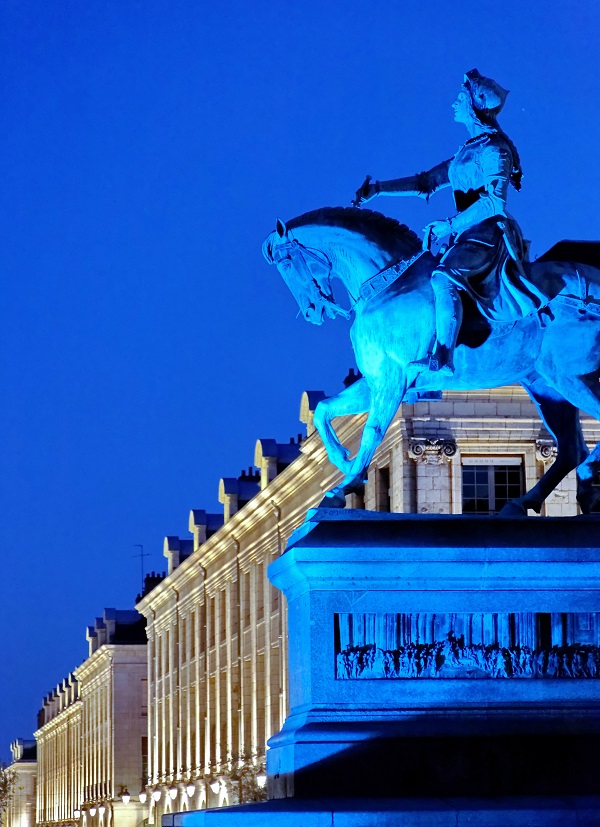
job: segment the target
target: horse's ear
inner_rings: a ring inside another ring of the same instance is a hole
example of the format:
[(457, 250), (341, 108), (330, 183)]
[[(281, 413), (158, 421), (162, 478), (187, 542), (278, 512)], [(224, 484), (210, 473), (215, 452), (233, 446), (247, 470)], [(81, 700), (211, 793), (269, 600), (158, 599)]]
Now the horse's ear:
[(278, 217), (276, 224), (276, 230), (280, 238), (284, 238), (287, 234), (287, 230), (284, 222), (282, 221)]

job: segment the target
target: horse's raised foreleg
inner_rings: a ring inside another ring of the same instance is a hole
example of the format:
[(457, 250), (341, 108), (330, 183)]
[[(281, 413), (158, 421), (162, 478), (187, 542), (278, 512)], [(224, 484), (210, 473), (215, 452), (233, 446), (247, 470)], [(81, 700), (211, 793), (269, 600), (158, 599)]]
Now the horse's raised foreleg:
[(554, 462), (533, 488), (521, 497), (509, 502), (500, 512), (500, 516), (525, 516), (528, 508), (540, 513), (543, 502), (569, 472), (578, 466), (589, 453), (582, 434), (579, 417), (579, 410), (559, 392), (551, 387), (536, 373), (521, 383), (534, 402), (547, 429), (554, 438), (557, 445), (557, 456)]
[(358, 452), (342, 482), (328, 493), (321, 504), (335, 507), (343, 507), (345, 500), (345, 495), (358, 489), (366, 480), (367, 470), (376, 450), (380, 445), (406, 391), (406, 381), (399, 371), (391, 371), (386, 374), (386, 382), (371, 388), (371, 403), (369, 415), (364, 427)]
[(365, 413), (370, 409), (371, 393), (366, 379), (361, 378), (336, 396), (328, 398), (318, 403), (314, 415), (314, 424), (320, 435), (330, 460), (342, 473), (348, 474), (352, 467), (349, 451), (340, 442), (331, 423), (332, 419), (338, 416)]

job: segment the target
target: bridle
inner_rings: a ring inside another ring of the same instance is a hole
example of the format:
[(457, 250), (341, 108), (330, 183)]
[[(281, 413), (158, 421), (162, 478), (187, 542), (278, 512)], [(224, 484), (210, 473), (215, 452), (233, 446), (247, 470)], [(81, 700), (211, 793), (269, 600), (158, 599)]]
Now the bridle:
[[(270, 249), (270, 263), (279, 263), (287, 258), (296, 270), (318, 293), (324, 304), (326, 312), (332, 318), (339, 314), (348, 320), (358, 302), (367, 303), (400, 277), (413, 263), (423, 255), (423, 249), (408, 259), (394, 262), (383, 269), (367, 280), (361, 287), (357, 298), (352, 297), (352, 304), (349, 310), (343, 308), (335, 302), (330, 283), (332, 264), (326, 254), (313, 248), (306, 247), (297, 240), (289, 237)], [(313, 275), (307, 263), (307, 259), (315, 262), (327, 270), (327, 281), (330, 290), (329, 294), (323, 292), (321, 285)]]
[[(327, 314), (333, 318), (337, 315), (341, 315), (346, 319), (350, 319), (351, 311), (346, 310), (336, 303), (330, 282), (332, 267), (331, 260), (321, 251), (307, 247), (295, 239), (288, 237), (287, 241), (282, 241), (272, 248), (272, 257), (273, 263), (279, 263), (286, 259), (290, 260), (294, 268), (318, 293), (324, 304)], [(325, 293), (321, 285), (313, 275), (307, 263), (307, 259), (318, 264), (326, 270), (326, 277), (329, 288), (329, 293)]]

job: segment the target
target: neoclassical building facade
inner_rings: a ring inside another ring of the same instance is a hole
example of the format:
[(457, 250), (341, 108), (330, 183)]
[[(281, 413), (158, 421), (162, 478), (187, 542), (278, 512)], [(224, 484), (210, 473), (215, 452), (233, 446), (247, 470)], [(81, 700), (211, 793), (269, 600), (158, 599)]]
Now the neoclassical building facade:
[(12, 760), (7, 769), (15, 774), (15, 781), (14, 794), (3, 816), (4, 827), (33, 827), (36, 823), (37, 755), (36, 757), (36, 740), (27, 740), (19, 738), (12, 742), (10, 746)]
[[(166, 537), (164, 550), (169, 566), (168, 575), (136, 605), (148, 623), (148, 772), (140, 793), (150, 822), (156, 824), (164, 812), (218, 806), (261, 795), (267, 741), (283, 724), (288, 704), (287, 689), (286, 605), (267, 579), (268, 564), (283, 552), (288, 536), (339, 479), (338, 471), (329, 463), (312, 419), (322, 392), (304, 392), (299, 415), (307, 434), (282, 444), (270, 439), (257, 440), (253, 467), (236, 478), (222, 478), (218, 487), (223, 516), (192, 509), (189, 519), (190, 538)], [(507, 387), (492, 391), (447, 393), (442, 400), (425, 400), (402, 405), (373, 461), (363, 495), (348, 497), (351, 507), (394, 512), (495, 514), (507, 500), (533, 485), (554, 457), (553, 438), (544, 430), (535, 407), (521, 387)], [(573, 473), (549, 498), (542, 512), (548, 515), (577, 514)], [(334, 421), (341, 441), (355, 453), (365, 417), (346, 417)], [(584, 431), (588, 444), (600, 440), (600, 425), (585, 417)]]
[(145, 810), (137, 795), (131, 796), (129, 789), (138, 792), (141, 782), (147, 775), (147, 661), (145, 621), (135, 610), (105, 609), (102, 617), (86, 630), (90, 656), (46, 697), (38, 718), (38, 729), (35, 734), (38, 753), (37, 826), (46, 827), (135, 827), (144, 819)]
[(34, 733), (37, 743), (38, 773), (36, 813), (36, 823), (40, 825), (72, 825), (81, 799), (81, 777), (79, 769), (81, 762), (81, 730), (82, 716), (79, 685), (72, 672), (44, 698), (43, 705), (38, 714), (38, 730)]

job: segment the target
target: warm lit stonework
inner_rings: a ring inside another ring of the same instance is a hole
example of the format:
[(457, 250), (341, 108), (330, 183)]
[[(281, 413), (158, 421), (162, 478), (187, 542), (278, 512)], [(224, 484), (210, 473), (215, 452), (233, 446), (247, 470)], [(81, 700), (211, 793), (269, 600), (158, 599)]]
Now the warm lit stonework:
[(97, 618), (94, 625), (88, 628), (89, 657), (61, 684), (45, 698), (43, 707), (39, 714), (39, 727), (35, 735), (38, 746), (38, 772), (37, 823), (42, 827), (79, 824), (83, 827), (135, 827), (143, 818), (143, 810), (137, 796), (142, 778), (146, 775), (145, 760), (147, 749), (147, 657), (144, 619), (136, 612), (105, 609), (102, 618)]
[[(268, 564), (280, 555), (291, 532), (339, 479), (338, 471), (326, 460), (324, 448), (312, 425), (315, 405), (324, 395), (319, 391), (302, 394), (300, 417), (308, 436), (283, 444), (270, 439), (258, 439), (253, 460), (258, 472), (220, 480), (219, 499), (224, 508), (224, 525), (219, 516), (193, 509), (189, 523), (192, 539), (166, 538), (164, 551), (170, 565), (167, 577), (143, 597), (137, 608), (146, 617), (148, 637), (149, 741), (147, 803), (149, 822), (157, 824), (162, 813), (219, 806), (239, 800), (241, 772), (253, 782), (242, 790), (242, 798), (259, 794), (267, 740), (282, 727), (288, 709), (286, 604), (265, 577)], [(543, 430), (535, 407), (521, 387), (508, 387), (493, 391), (445, 394), (444, 400), (402, 405), (372, 463), (364, 496), (351, 495), (349, 505), (379, 511), (430, 513), (494, 513), (538, 479), (553, 457), (553, 438)], [(550, 516), (577, 514), (573, 473), (550, 497), (542, 512)], [(356, 451), (364, 417), (351, 417), (334, 421), (342, 442)], [(600, 440), (600, 425), (585, 417), (584, 430), (588, 444)]]
[(42, 709), (38, 712), (38, 729), (35, 733), (38, 761), (37, 810), (36, 823), (47, 827), (73, 823), (81, 798), (81, 705), (78, 682), (72, 673), (44, 698)]
[[(252, 466), (236, 478), (222, 478), (218, 486), (223, 515), (193, 509), (189, 516), (190, 538), (166, 537), (164, 547), (169, 569), (166, 578), (149, 576), (136, 611), (107, 610), (88, 631), (89, 658), (47, 696), (39, 716), (37, 815), (32, 822), (16, 799), (11, 817), (18, 827), (64, 827), (136, 827), (144, 818), (157, 825), (163, 813), (217, 806), (262, 797), (267, 741), (282, 726), (288, 710), (287, 621), (285, 600), (266, 578), (267, 567), (283, 552), (288, 537), (339, 479), (313, 426), (314, 409), (323, 392), (305, 392), (301, 398), (300, 416), (307, 433), (282, 444), (269, 438), (256, 441)], [(427, 514), (492, 514), (535, 482), (555, 456), (552, 436), (543, 430), (534, 405), (521, 388), (509, 387), (493, 391), (446, 394), (443, 399), (402, 405), (370, 467), (364, 494), (352, 494), (347, 505), (370, 510)], [(573, 473), (549, 497), (542, 512), (550, 517), (577, 514)], [(334, 421), (342, 442), (356, 452), (364, 417), (350, 417)], [(584, 433), (589, 444), (600, 440), (600, 425), (584, 417)]]
[(34, 827), (36, 820), (36, 793), (37, 775), (36, 742), (32, 740), (16, 739), (10, 746), (12, 758), (8, 770), (15, 773), (16, 779), (14, 794), (4, 816), (4, 827)]

